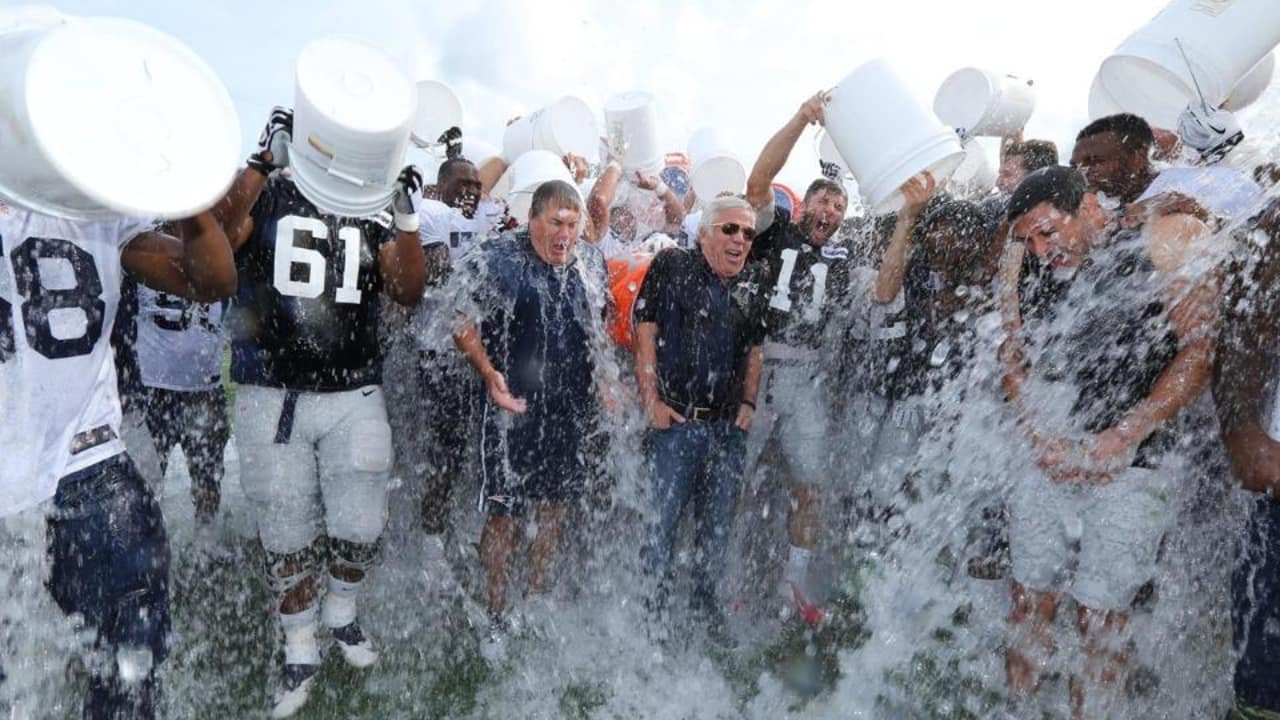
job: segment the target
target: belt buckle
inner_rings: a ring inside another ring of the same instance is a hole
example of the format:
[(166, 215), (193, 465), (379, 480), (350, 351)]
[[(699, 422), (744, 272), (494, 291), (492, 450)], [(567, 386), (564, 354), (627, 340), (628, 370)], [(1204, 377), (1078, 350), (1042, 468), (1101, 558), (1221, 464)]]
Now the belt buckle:
[(713, 411), (713, 409), (708, 407), (703, 407), (693, 406), (689, 415), (689, 419), (700, 421), (710, 419)]

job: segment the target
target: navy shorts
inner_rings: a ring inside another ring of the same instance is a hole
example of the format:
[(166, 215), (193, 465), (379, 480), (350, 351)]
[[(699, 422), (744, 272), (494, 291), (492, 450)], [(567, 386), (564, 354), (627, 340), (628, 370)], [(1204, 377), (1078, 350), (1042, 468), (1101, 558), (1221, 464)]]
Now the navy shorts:
[(100, 646), (149, 647), (156, 662), (164, 658), (171, 621), (168, 590), (169, 548), (160, 506), (127, 454), (121, 454), (60, 479), (47, 525), (52, 566), (49, 584), (51, 594), (64, 612), (81, 614), (89, 627), (95, 628)]
[(532, 407), (525, 415), (510, 415), (489, 404), (486, 409), (481, 446), (483, 469), (481, 506), (491, 516), (522, 515), (530, 502), (560, 504), (576, 503), (585, 494), (593, 465), (599, 462), (602, 451), (599, 436), (590, 433), (595, 426), (594, 413), (552, 415)]
[(1237, 699), (1254, 707), (1280, 712), (1280, 502), (1260, 495), (1255, 500), (1232, 578), (1234, 651), (1237, 656), (1234, 683)]

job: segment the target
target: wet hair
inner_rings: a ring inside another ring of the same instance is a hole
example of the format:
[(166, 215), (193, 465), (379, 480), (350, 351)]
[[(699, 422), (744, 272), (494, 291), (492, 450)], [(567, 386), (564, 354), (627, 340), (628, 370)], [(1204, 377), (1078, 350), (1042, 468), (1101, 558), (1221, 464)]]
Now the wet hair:
[(1056, 165), (1040, 169), (1027, 175), (1019, 184), (1012, 194), (1007, 211), (1008, 222), (1014, 223), (1027, 213), (1044, 202), (1048, 202), (1061, 211), (1073, 214), (1079, 210), (1087, 190), (1087, 182), (1085, 176), (1077, 169)]
[(550, 180), (541, 184), (535, 191), (532, 198), (529, 215), (530, 218), (541, 217), (544, 211), (549, 205), (557, 207), (574, 209), (581, 213), (583, 209), (582, 200), (577, 190), (573, 185), (561, 180)]
[(727, 210), (747, 210), (754, 216), (756, 211), (751, 204), (744, 199), (736, 195), (716, 197), (704, 207), (700, 220), (698, 228), (699, 233), (710, 228), (719, 214)]
[(1128, 113), (1121, 113), (1100, 118), (1088, 124), (1076, 137), (1076, 142), (1108, 132), (1116, 133), (1122, 146), (1133, 151), (1147, 152), (1154, 143), (1154, 134), (1147, 121), (1136, 115)]
[(963, 200), (950, 200), (925, 215), (914, 230), (920, 239), (943, 228), (952, 228), (956, 233), (981, 239), (981, 235), (988, 232), (990, 228), (990, 217), (978, 204)]
[(1047, 167), (1059, 164), (1059, 154), (1056, 146), (1052, 141), (1038, 140), (1028, 140), (1012, 144), (1007, 151), (1007, 155), (1021, 157), (1024, 171), (1028, 173)]
[(474, 163), (470, 160), (461, 156), (446, 159), (438, 168), (436, 184), (442, 186), (449, 180), (452, 175), (464, 166), (469, 166), (474, 167)]
[(846, 189), (839, 183), (826, 178), (818, 178), (811, 183), (806, 190), (803, 197), (803, 202), (808, 202), (811, 198), (824, 191), (838, 194), (848, 200), (848, 195)]

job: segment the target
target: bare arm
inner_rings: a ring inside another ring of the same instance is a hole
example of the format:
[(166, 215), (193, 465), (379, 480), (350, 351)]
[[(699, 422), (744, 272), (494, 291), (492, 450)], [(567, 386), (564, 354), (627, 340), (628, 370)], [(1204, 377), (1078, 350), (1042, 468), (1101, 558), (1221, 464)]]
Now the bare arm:
[(894, 232), (886, 249), (879, 269), (873, 298), (875, 302), (885, 304), (893, 302), (901, 291), (908, 266), (912, 232), (918, 218), (937, 188), (931, 173), (913, 178), (903, 185), (902, 191), (906, 199), (898, 214)]
[(768, 205), (773, 199), (772, 183), (785, 164), (798, 139), (808, 124), (823, 124), (825, 120), (824, 109), (826, 101), (826, 93), (819, 92), (804, 103), (797, 112), (766, 144), (752, 169), (747, 181), (746, 198), (757, 210)]
[(686, 419), (661, 400), (658, 386), (656, 349), (657, 345), (658, 325), (652, 322), (642, 322), (637, 324), (635, 331), (636, 374), (641, 400), (651, 427), (662, 430), (668, 429), (672, 423), (683, 423)]
[(379, 250), (379, 267), (386, 286), (386, 294), (401, 306), (413, 307), (420, 301), (426, 277), (425, 260), (418, 233), (398, 230), (394, 241), (383, 244)]
[(481, 183), (483, 197), (488, 197), (491, 191), (508, 168), (508, 164), (503, 158), (496, 156), (483, 161), (477, 169), (477, 173)]
[(516, 414), (522, 414), (527, 408), (527, 402), (521, 398), (515, 398), (509, 390), (504, 376), (493, 365), (475, 324), (469, 320), (464, 320), (454, 334), (455, 344), (471, 364), (480, 374), (485, 383), (490, 398), (498, 407)]
[(997, 300), (1002, 319), (1002, 327), (1005, 338), (1000, 347), (999, 355), (1003, 370), (1002, 384), (1007, 398), (1016, 402), (1021, 400), (1021, 389), (1027, 375), (1021, 337), (1022, 328), (1019, 303), (1019, 284), (1025, 244), (1010, 241), (1001, 257), (999, 274), (1000, 280)]
[(614, 200), (617, 188), (622, 176), (621, 166), (616, 161), (611, 161), (597, 179), (587, 200), (588, 215), (590, 222), (585, 236), (588, 242), (595, 244), (601, 241), (609, 229), (611, 206)]
[(162, 292), (178, 295), (200, 302), (213, 302), (233, 295), (237, 287), (237, 274), (231, 248), (222, 227), (210, 212), (206, 211), (194, 217), (177, 222), (173, 225), (176, 236), (158, 232), (142, 233), (127, 244), (121, 255), (123, 268), (144, 284)]
[(252, 232), (253, 223), (250, 213), (267, 182), (267, 177), (257, 170), (246, 166), (240, 172), (225, 196), (213, 209), (212, 213), (222, 227), (231, 243), (232, 252), (239, 251)]
[(755, 407), (758, 396), (763, 364), (763, 346), (758, 345), (751, 348), (746, 359), (743, 385), (742, 402), (738, 409), (735, 424), (738, 428), (745, 431), (749, 430), (755, 414)]

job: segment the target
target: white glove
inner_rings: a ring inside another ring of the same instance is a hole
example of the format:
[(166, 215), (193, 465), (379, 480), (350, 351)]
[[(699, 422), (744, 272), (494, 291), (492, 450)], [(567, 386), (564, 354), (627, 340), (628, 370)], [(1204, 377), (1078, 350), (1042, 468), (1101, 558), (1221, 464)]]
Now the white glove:
[(417, 211), (424, 187), (422, 174), (414, 165), (408, 165), (402, 171), (397, 180), (397, 188), (392, 201), (392, 207), (394, 215), (394, 223), (397, 229), (404, 232), (417, 233), (420, 226), (420, 221)]
[[(289, 146), (293, 129), (293, 109), (276, 106), (272, 111), (260, 135), (258, 142), (258, 150), (248, 158), (246, 165), (268, 176), (273, 171), (287, 167), (289, 163)], [(269, 153), (270, 159), (266, 159)]]
[(1192, 101), (1179, 117), (1178, 134), (1184, 145), (1195, 150), (1203, 160), (1219, 160), (1244, 138), (1242, 129), (1234, 114), (1226, 110), (1206, 110), (1201, 104)]

